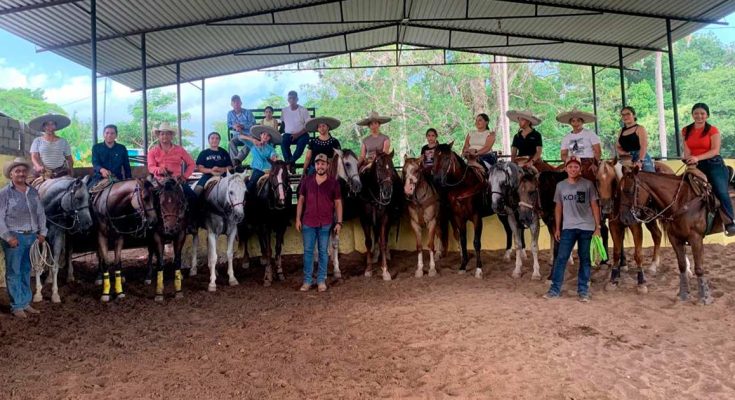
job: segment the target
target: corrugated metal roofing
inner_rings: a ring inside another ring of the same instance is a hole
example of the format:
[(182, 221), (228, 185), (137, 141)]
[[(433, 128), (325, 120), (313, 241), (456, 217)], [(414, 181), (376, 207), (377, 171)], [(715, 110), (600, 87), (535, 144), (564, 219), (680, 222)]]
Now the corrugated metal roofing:
[[(98, 72), (135, 89), (141, 89), (141, 36), (145, 32), (148, 88), (176, 83), (175, 67), (180, 62), (183, 81), (187, 81), (292, 63), (397, 43), (409, 45), (454, 49), (523, 58), (605, 66), (618, 66), (618, 45), (623, 48), (624, 64), (628, 66), (656, 49), (666, 47), (666, 18), (670, 18), (675, 40), (735, 11), (735, 0), (588, 0), (493, 0), (253, 0), (249, 1), (207, 0), (97, 0)], [(0, 27), (84, 66), (91, 67), (89, 0), (0, 0)]]

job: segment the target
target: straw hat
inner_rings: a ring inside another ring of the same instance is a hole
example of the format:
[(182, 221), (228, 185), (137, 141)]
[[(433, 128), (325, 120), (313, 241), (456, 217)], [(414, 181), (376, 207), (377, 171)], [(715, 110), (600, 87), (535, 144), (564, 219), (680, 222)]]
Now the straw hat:
[(306, 122), (305, 129), (309, 132), (313, 132), (317, 131), (318, 125), (322, 123), (328, 125), (330, 130), (333, 130), (337, 128), (341, 125), (341, 121), (335, 118), (329, 117), (319, 117), (310, 119)]
[(10, 174), (11, 170), (18, 166), (25, 166), (28, 170), (32, 169), (30, 163), (25, 159), (21, 157), (18, 157), (11, 161), (7, 161), (4, 165), (4, 175), (7, 179), (11, 179)]
[(510, 110), (506, 112), (506, 116), (512, 121), (519, 122), (519, 118), (522, 118), (530, 122), (534, 127), (542, 123), (542, 119), (536, 116), (529, 110), (522, 110), (524, 111), (516, 110)]
[(175, 134), (177, 131), (177, 129), (173, 127), (167, 122), (162, 122), (159, 126), (158, 128), (154, 128), (152, 132), (153, 136), (157, 136), (162, 132), (171, 132)]
[(271, 137), (271, 143), (275, 145), (280, 144), (282, 140), (282, 137), (279, 131), (270, 126), (262, 125), (255, 125), (250, 128), (250, 134), (257, 139), (260, 139), (260, 134), (264, 132), (269, 134)]
[(380, 123), (380, 124), (384, 124), (391, 121), (392, 119), (393, 118), (382, 116), (380, 116), (377, 112), (373, 111), (371, 111), (366, 118), (363, 119), (357, 122), (357, 125), (362, 126), (368, 126), (371, 122), (376, 121)]
[(70, 119), (64, 115), (48, 113), (42, 116), (36, 118), (30, 121), (27, 125), (34, 131), (43, 132), (43, 127), (45, 123), (50, 122), (54, 122), (56, 125), (56, 130), (61, 130), (70, 125)]
[(582, 119), (584, 124), (594, 122), (597, 120), (597, 117), (593, 114), (585, 112), (578, 110), (576, 107), (570, 111), (564, 112), (556, 116), (556, 120), (561, 123), (565, 124), (569, 124), (572, 118), (577, 118)]

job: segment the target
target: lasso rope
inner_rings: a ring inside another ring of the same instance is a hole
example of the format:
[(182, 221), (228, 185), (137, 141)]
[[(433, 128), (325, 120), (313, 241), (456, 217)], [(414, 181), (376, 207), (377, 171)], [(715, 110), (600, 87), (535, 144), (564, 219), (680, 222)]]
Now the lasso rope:
[(30, 249), (30, 256), (32, 271), (36, 274), (40, 274), (47, 270), (51, 267), (55, 266), (55, 259), (53, 258), (52, 251), (48, 242), (44, 240), (43, 244), (39, 244), (39, 240), (35, 240)]

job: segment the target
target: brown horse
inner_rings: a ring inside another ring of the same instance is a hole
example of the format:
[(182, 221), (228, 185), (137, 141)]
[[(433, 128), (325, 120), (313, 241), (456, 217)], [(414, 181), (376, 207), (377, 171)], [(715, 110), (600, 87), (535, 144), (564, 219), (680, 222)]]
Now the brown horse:
[[(440, 144), (436, 147), (433, 173), (435, 184), (438, 190), (445, 191), (448, 205), (451, 210), (451, 220), (455, 236), (459, 236), (461, 251), (461, 263), (459, 272), (464, 274), (469, 259), (467, 251), (467, 221), (472, 221), (474, 226), (474, 238), (473, 242), (476, 260), (475, 277), (482, 278), (482, 264), (480, 254), (483, 223), (482, 218), (483, 201), (487, 190), (487, 184), (483, 178), (457, 154), (452, 151), (453, 142), (448, 144)], [(490, 206), (484, 208), (488, 214), (492, 211)]]
[[(97, 194), (91, 206), (97, 222), (98, 236), (98, 254), (103, 275), (103, 293), (100, 301), (107, 302), (110, 298), (110, 286), (109, 265), (115, 265), (115, 292), (118, 298), (123, 298), (124, 294), (122, 286), (121, 263), (120, 255), (122, 250), (124, 237), (129, 236), (143, 237), (147, 234), (149, 229), (157, 223), (157, 214), (153, 204), (152, 183), (143, 179), (132, 179), (113, 183)], [(108, 253), (110, 240), (114, 241), (114, 259), (110, 260)]]
[(716, 209), (712, 232), (707, 232), (707, 216), (711, 209), (708, 193), (699, 194), (686, 176), (665, 175), (640, 171), (638, 167), (624, 167), (623, 177), (619, 185), (620, 196), (620, 221), (627, 226), (642, 222), (646, 223), (659, 218), (676, 254), (680, 273), (679, 301), (687, 301), (689, 286), (686, 271), (686, 253), (685, 244), (689, 243), (692, 249), (699, 292), (699, 301), (705, 305), (713, 302), (708, 283), (704, 276), (703, 253), (703, 238), (708, 233), (718, 233), (723, 231), (722, 217)]
[(431, 183), (426, 180), (421, 159), (417, 158), (405, 158), (402, 171), (404, 186), (404, 193), (406, 197), (412, 227), (416, 240), (416, 248), (418, 255), (417, 267), (415, 277), (423, 277), (423, 257), (422, 253), (423, 247), (422, 226), (428, 229), (429, 268), (428, 274), (431, 278), (437, 274), (435, 266), (434, 240), (437, 233), (437, 220), (439, 212), (439, 196)]

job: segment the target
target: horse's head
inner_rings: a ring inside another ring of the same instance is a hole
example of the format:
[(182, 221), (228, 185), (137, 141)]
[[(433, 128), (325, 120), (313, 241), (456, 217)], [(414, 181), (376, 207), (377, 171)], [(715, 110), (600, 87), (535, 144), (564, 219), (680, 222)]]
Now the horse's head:
[(149, 179), (138, 179), (131, 194), (130, 203), (132, 207), (136, 210), (146, 228), (151, 228), (158, 222), (158, 215), (156, 211), (154, 196), (154, 185), (152, 182), (153, 177), (149, 175)]
[(170, 235), (180, 232), (180, 230), (185, 228), (184, 223), (186, 218), (187, 204), (181, 185), (185, 184), (174, 179), (166, 179), (162, 184), (158, 194), (158, 207), (160, 212), (163, 234)]
[(371, 170), (371, 175), (379, 189), (379, 202), (386, 204), (391, 201), (393, 193), (393, 179), (395, 175), (395, 170), (392, 159), (393, 155), (392, 150), (391, 153), (380, 153), (375, 156)]
[(621, 222), (628, 226), (638, 223), (636, 214), (641, 213), (646, 207), (650, 200), (650, 192), (647, 190), (641, 190), (638, 174), (640, 169), (636, 166), (623, 166), (623, 177), (619, 183), (618, 188), (620, 199), (620, 208), (619, 217)]
[(449, 179), (457, 182), (461, 180), (461, 172), (459, 166), (461, 166), (462, 160), (452, 150), (453, 141), (447, 144), (438, 144), (434, 153), (434, 163), (432, 173), (435, 182), (438, 187), (445, 187)]
[(90, 210), (90, 197), (87, 187), (88, 175), (83, 178), (76, 178), (70, 186), (68, 190), (69, 196), (69, 203), (65, 205), (62, 200), (62, 206), (65, 210), (71, 216), (74, 221), (72, 231), (77, 232), (84, 232), (92, 228), (93, 222)]
[(532, 166), (526, 166), (521, 169), (521, 173), (518, 186), (519, 204), (518, 215), (519, 213), (519, 222), (525, 226), (531, 226), (536, 216), (537, 209), (540, 205), (539, 198), (539, 187), (538, 178), (539, 172)]
[(230, 213), (237, 219), (241, 220), (244, 216), (244, 205), (246, 190), (246, 186), (244, 180), (244, 173), (236, 173), (230, 175), (224, 179), (227, 183), (226, 190), (226, 198), (224, 202), (225, 206), (225, 212)]
[(404, 194), (408, 197), (414, 196), (416, 188), (421, 178), (422, 180), (422, 172), (423, 164), (421, 159), (404, 157), (404, 162), (402, 170), (402, 177), (404, 184)]
[(290, 199), (289, 173), (285, 162), (281, 160), (271, 161), (269, 160), (271, 168), (268, 178), (268, 191), (267, 195), (271, 206), (276, 209), (284, 209)]
[(488, 181), (492, 195), (492, 207), (494, 212), (498, 214), (504, 214), (507, 207), (513, 207), (515, 203), (515, 198), (517, 194), (519, 175), (518, 167), (514, 164), (501, 159), (497, 164), (490, 168), (488, 175)]
[(358, 167), (359, 162), (357, 157), (353, 151), (349, 150), (343, 150), (335, 149), (335, 155), (333, 161), (336, 165), (337, 169), (337, 177), (347, 183), (351, 193), (354, 194), (360, 193), (362, 189), (362, 184), (360, 179), (359, 166)]
[(615, 166), (612, 161), (608, 160), (601, 162), (596, 174), (596, 180), (599, 197), (601, 208), (601, 212), (608, 215), (612, 214), (613, 210), (615, 188), (617, 183), (617, 178), (615, 170)]

